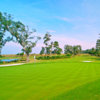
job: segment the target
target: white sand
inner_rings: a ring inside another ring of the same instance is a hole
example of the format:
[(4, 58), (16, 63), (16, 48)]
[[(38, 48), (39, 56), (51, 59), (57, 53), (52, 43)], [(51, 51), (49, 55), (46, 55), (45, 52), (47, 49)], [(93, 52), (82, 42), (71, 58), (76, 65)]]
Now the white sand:
[(12, 64), (4, 65), (0, 65), (0, 67), (4, 67), (11, 66), (21, 65), (25, 63), (19, 63), (17, 64)]
[(91, 61), (82, 61), (85, 62), (93, 62)]

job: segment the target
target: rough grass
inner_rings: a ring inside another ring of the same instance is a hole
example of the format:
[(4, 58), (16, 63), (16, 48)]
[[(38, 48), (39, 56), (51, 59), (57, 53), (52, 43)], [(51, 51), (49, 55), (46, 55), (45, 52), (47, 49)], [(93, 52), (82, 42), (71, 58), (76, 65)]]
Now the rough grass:
[[(0, 68), (0, 100), (100, 100), (100, 65), (99, 58), (93, 56), (85, 55), (82, 55), (71, 58), (56, 60), (50, 60), (45, 62), (45, 61), (38, 63), (34, 63), (16, 66), (15, 66)], [(92, 61), (94, 61), (89, 63), (81, 62), (85, 60), (86, 61), (87, 60)]]

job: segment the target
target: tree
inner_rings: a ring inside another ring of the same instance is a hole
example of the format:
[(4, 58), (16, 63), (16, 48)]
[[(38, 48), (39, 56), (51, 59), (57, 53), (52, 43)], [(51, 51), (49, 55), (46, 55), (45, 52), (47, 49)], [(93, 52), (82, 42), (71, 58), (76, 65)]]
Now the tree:
[(96, 49), (100, 49), (100, 39), (98, 39), (96, 45)]
[(73, 54), (73, 47), (70, 45), (65, 45), (64, 48), (64, 53), (67, 54)]
[(55, 42), (51, 42), (50, 46), (49, 44), (50, 54), (52, 54), (54, 43)]
[[(43, 40), (44, 38), (44, 43), (45, 45), (44, 50), (45, 48), (44, 52), (45, 50), (45, 54), (53, 54), (51, 53), (56, 54), (61, 54), (62, 50), (59, 46), (59, 45), (58, 41), (52, 42), (50, 43), (49, 41), (52, 39), (50, 37), (52, 36), (47, 32), (44, 37)], [(43, 49), (43, 48), (42, 47), (42, 49)], [(42, 50), (41, 49), (41, 51), (42, 51)]]
[(87, 53), (93, 55), (97, 55), (98, 56), (100, 51), (98, 49), (92, 48), (91, 49), (87, 49), (82, 51), (82, 53)]
[(62, 50), (61, 48), (57, 48), (55, 49), (54, 49), (53, 53), (56, 54), (61, 54)]
[(58, 41), (55, 41), (53, 45), (54, 46), (54, 50), (53, 53), (56, 54), (61, 54), (62, 50), (59, 46), (59, 45)]
[(96, 50), (97, 49), (93, 48), (90, 50), (90, 54), (95, 55), (96, 55)]
[(4, 13), (3, 15), (0, 11), (0, 54), (1, 56), (1, 51), (3, 47), (6, 43), (7, 42), (11, 41), (13, 39), (10, 37), (6, 37), (5, 39), (5, 32), (8, 31), (8, 26), (10, 26), (12, 22), (12, 19), (10, 14)]
[(55, 40), (54, 45), (55, 48), (59, 47), (59, 45), (58, 41), (56, 41)]
[(76, 55), (80, 53), (81, 51), (81, 46), (79, 45), (75, 45), (77, 46), (73, 46), (73, 51), (74, 55)]
[(69, 45), (65, 45), (64, 49), (64, 53), (67, 54), (72, 54), (76, 55), (80, 53), (81, 51), (81, 46), (79, 45), (73, 46)]
[[(96, 46), (96, 55), (99, 56), (100, 56), (100, 39), (97, 39)], [(99, 35), (100, 35), (100, 34), (99, 33)]]
[(45, 48), (43, 46), (40, 52), (40, 56), (41, 55), (45, 53)]
[(43, 40), (44, 38), (45, 50), (45, 54), (50, 54), (50, 50), (49, 41), (52, 39), (50, 37), (52, 36), (47, 32), (44, 37)]
[(16, 42), (17, 42), (23, 47), (22, 51), (23, 50), (27, 56), (27, 62), (29, 62), (29, 56), (32, 51), (32, 47), (33, 48), (36, 46), (37, 42), (40, 38), (41, 37), (35, 36), (34, 37), (34, 32), (36, 32), (36, 30), (34, 30), (30, 31), (28, 26), (26, 26), (22, 23), (18, 21), (19, 22), (13, 22), (13, 24), (10, 28), (9, 26), (9, 30)]
[(100, 49), (96, 49), (96, 53), (95, 51), (96, 56), (99, 56), (100, 58)]

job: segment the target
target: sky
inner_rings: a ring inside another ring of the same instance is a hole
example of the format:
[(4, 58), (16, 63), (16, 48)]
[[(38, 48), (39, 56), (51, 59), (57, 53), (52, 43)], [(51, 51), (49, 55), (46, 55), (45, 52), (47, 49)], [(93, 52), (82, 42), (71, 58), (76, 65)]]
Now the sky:
[[(7, 13), (12, 15), (14, 21), (20, 21), (26, 25), (28, 25), (30, 28), (31, 29), (33, 28), (37, 30), (37, 34), (36, 32), (35, 34), (42, 37), (44, 36), (46, 32), (50, 32), (51, 36), (52, 34), (51, 41), (59, 41), (60, 47), (63, 48), (65, 47), (63, 46), (67, 44), (72, 45), (81, 45), (82, 47), (82, 49), (89, 49), (96, 46), (96, 41), (99, 37), (98, 35), (100, 32), (100, 0), (0, 0), (0, 11), (3, 12), (7, 12)], [(2, 54), (16, 54), (20, 52), (21, 52), (22, 47), (17, 43), (9, 42), (4, 46), (2, 50)], [(43, 40), (41, 39), (37, 44), (37, 46), (33, 49), (32, 53), (39, 53), (43, 44)]]

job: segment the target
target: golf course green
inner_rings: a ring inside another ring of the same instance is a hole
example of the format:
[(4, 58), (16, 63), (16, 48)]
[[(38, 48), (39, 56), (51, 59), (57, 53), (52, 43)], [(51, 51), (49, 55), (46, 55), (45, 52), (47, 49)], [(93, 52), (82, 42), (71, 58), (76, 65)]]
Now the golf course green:
[[(0, 100), (100, 100), (100, 58), (98, 57), (87, 55), (78, 55), (80, 56), (75, 56), (71, 58), (62, 59), (54, 60), (49, 60), (36, 63), (31, 63), (22, 65), (5, 67), (0, 67)], [(90, 62), (83, 62), (85, 61), (92, 61)]]

